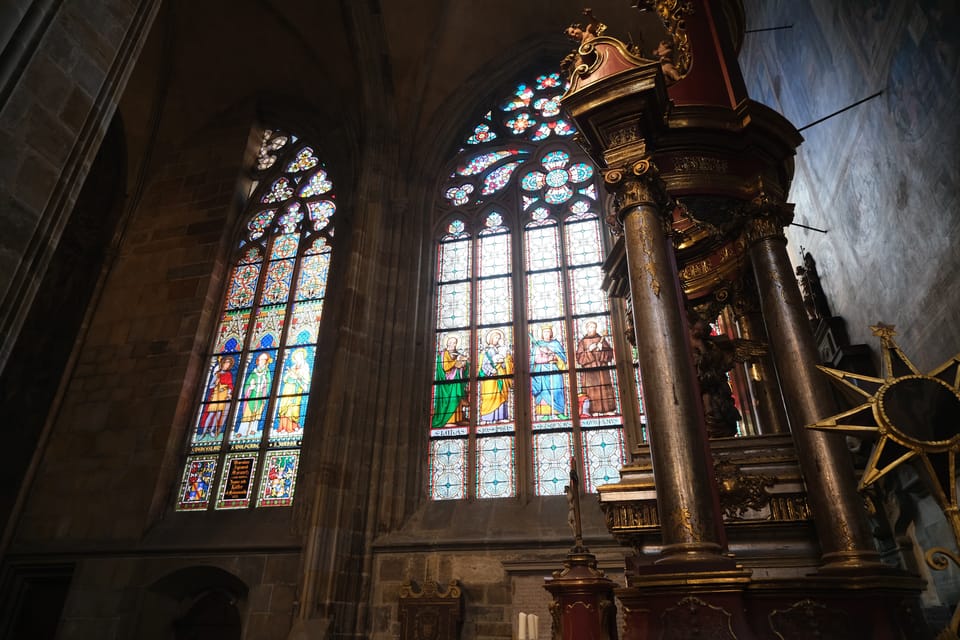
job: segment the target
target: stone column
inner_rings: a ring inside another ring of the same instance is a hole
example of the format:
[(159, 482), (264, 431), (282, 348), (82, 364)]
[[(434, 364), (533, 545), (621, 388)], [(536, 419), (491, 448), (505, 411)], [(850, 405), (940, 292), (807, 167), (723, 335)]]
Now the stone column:
[(674, 252), (666, 231), (669, 221), (665, 209), (667, 198), (655, 168), (648, 160), (641, 160), (625, 167), (607, 170), (605, 174), (606, 187), (614, 194), (617, 219), (623, 227), (640, 370), (644, 386), (644, 396), (663, 545), (663, 561), (718, 558), (725, 546), (723, 530), (697, 381), (688, 340), (688, 325), (683, 306)]
[(809, 425), (836, 412), (825, 375), (817, 369), (818, 353), (787, 252), (783, 228), (792, 216), (791, 206), (781, 203), (772, 203), (761, 197), (754, 201), (753, 218), (748, 222), (745, 232), (759, 293), (761, 307), (795, 442), (822, 551), (823, 571), (857, 569), (875, 565), (879, 558), (872, 542), (849, 455), (843, 438), (805, 428)]

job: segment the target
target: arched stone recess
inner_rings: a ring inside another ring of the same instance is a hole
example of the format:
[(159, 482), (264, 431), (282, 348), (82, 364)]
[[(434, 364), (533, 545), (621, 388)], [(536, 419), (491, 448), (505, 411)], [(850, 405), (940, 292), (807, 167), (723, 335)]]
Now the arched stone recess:
[(181, 568), (171, 572), (156, 580), (145, 589), (136, 625), (136, 637), (146, 640), (165, 640), (172, 638), (179, 640), (191, 640), (195, 638), (212, 637), (233, 640), (240, 640), (243, 620), (248, 611), (248, 585), (236, 575), (216, 566), (201, 566), (195, 565)]

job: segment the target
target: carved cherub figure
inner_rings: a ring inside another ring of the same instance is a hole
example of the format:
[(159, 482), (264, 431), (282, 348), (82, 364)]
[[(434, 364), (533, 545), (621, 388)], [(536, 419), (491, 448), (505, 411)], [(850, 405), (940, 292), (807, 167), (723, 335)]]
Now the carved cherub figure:
[(578, 23), (572, 24), (567, 28), (565, 32), (571, 39), (576, 40), (583, 44), (603, 34), (607, 27), (592, 14), (592, 9), (586, 7), (582, 13), (588, 20), (586, 24), (582, 25)]
[(669, 40), (661, 40), (658, 45), (653, 51), (652, 54), (660, 63), (662, 71), (668, 85), (672, 84), (680, 79), (680, 74), (674, 63), (674, 58), (673, 43)]

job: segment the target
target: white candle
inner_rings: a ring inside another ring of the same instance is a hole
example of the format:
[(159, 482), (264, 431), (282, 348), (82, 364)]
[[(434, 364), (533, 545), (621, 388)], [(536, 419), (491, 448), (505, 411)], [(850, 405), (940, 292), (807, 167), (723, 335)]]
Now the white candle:
[(538, 640), (538, 617), (534, 614), (530, 614), (527, 616), (528, 632), (528, 640)]
[(528, 618), (526, 613), (521, 612), (519, 613), (518, 628), (518, 640), (528, 640), (527, 632)]

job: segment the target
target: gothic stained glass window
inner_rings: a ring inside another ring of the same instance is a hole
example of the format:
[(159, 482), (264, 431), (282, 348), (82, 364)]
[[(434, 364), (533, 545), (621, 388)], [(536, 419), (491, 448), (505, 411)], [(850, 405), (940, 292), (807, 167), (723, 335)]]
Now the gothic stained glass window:
[[(620, 385), (609, 304), (601, 285), (605, 245), (597, 172), (587, 156), (571, 142), (575, 130), (559, 106), (565, 83), (556, 72), (517, 85), (477, 124), (472, 124), (439, 192), (441, 226), (437, 245), (434, 359), (429, 457), (429, 492), (435, 500), (510, 497), (528, 489), (539, 495), (561, 495), (569, 478), (570, 459), (576, 457), (586, 491), (617, 480), (625, 457), (622, 393), (636, 394), (632, 379)], [(531, 478), (523, 489), (518, 485), (523, 477)]]
[(333, 184), (315, 148), (287, 132), (267, 130), (253, 172), (258, 179), (229, 278), (189, 434), (187, 457), (175, 509), (182, 511), (292, 505), (315, 362), (316, 349), (330, 263), (336, 201)]

